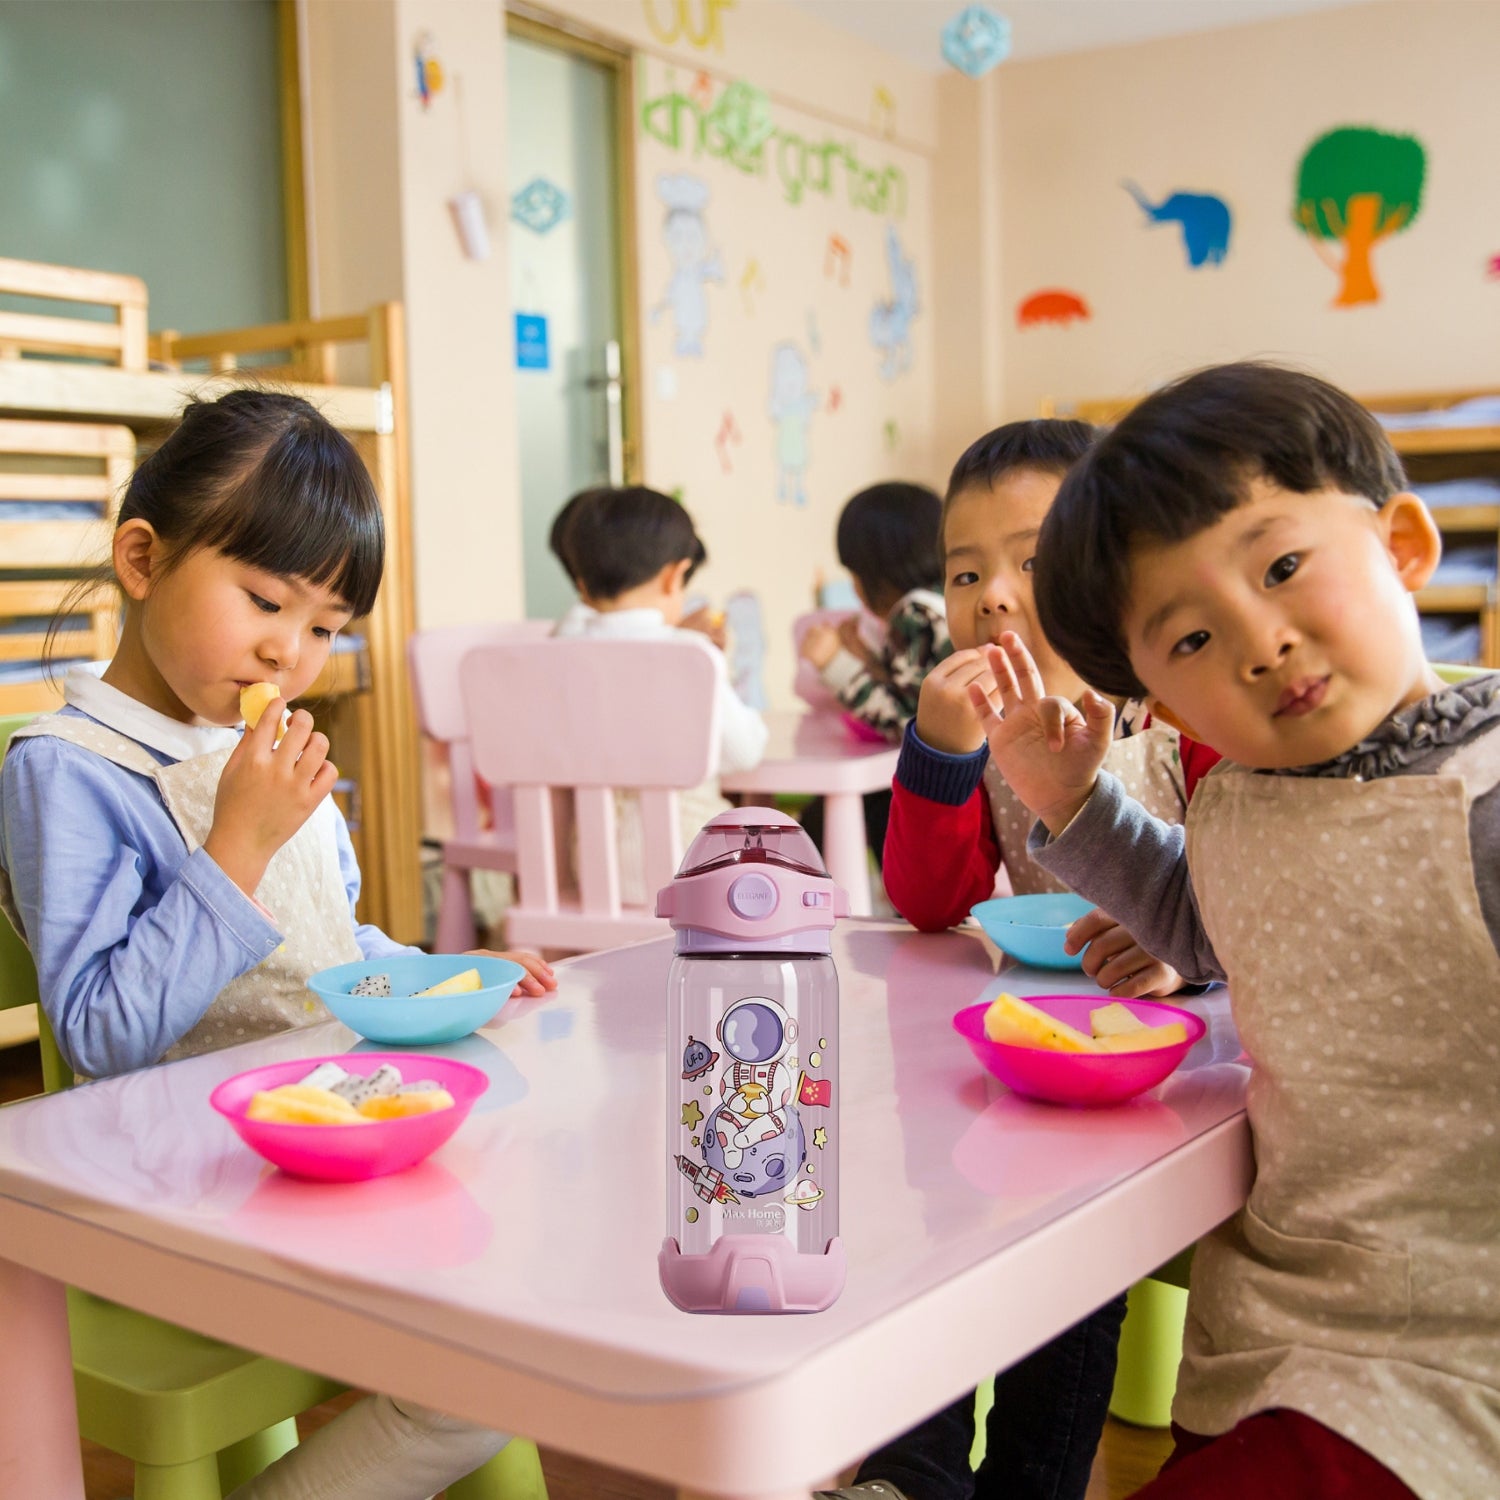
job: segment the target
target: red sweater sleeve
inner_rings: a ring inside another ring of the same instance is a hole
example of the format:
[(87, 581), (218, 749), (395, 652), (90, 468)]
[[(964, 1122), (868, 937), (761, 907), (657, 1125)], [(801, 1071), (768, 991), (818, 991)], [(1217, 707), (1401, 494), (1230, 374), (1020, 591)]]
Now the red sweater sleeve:
[(1182, 735), (1180, 739), (1179, 750), (1184, 777), (1185, 797), (1190, 802), (1196, 787), (1201, 780), (1222, 757), (1218, 751)]
[(962, 922), (973, 905), (992, 896), (1001, 858), (986, 791), (981, 785), (961, 806), (931, 800), (904, 787), (898, 778), (894, 785), (883, 858), (883, 874), (886, 893), (898, 912), (917, 929), (929, 932), (940, 931)]

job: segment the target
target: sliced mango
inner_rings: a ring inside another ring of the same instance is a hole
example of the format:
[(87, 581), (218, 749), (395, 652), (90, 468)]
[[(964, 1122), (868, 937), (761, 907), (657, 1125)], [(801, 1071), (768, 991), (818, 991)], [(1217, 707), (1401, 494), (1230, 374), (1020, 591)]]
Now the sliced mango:
[(452, 1107), (455, 1101), (449, 1092), (443, 1089), (436, 1089), (367, 1098), (359, 1105), (359, 1113), (370, 1120), (386, 1120), (429, 1113)]
[(1049, 1015), (1013, 994), (1001, 993), (985, 1012), (984, 1027), (986, 1035), (992, 1042), (1063, 1052), (1097, 1052), (1102, 1049), (1096, 1040), (1068, 1024)]
[(480, 990), (483, 986), (478, 969), (468, 969), (438, 984), (415, 993), (423, 996), (452, 994)]
[(324, 1088), (302, 1084), (289, 1084), (254, 1094), (246, 1112), (247, 1118), (268, 1123), (354, 1125), (366, 1123), (366, 1118), (345, 1099)]
[(1091, 1033), (1095, 1039), (1122, 1035), (1147, 1030), (1146, 1023), (1142, 1021), (1121, 1002), (1112, 1002), (1090, 1012)]
[[(269, 705), (281, 697), (281, 691), (275, 684), (259, 681), (240, 690), (239, 703), (241, 715), (248, 729), (254, 729)], [(278, 744), (286, 731), (284, 725), (279, 726), (275, 737)]]
[(1129, 1032), (1097, 1038), (1096, 1045), (1101, 1051), (1114, 1054), (1157, 1049), (1179, 1044), (1187, 1040), (1187, 1032), (1184, 1022), (1175, 1021), (1154, 1027), (1145, 1027)]

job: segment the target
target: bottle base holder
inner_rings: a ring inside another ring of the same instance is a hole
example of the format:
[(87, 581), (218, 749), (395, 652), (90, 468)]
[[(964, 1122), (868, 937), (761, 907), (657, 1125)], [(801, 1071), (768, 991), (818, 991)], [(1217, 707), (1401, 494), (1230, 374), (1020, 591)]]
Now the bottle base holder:
[(825, 1310), (839, 1297), (845, 1283), (846, 1261), (841, 1238), (832, 1238), (822, 1256), (800, 1253), (781, 1235), (722, 1235), (705, 1254), (683, 1255), (675, 1238), (665, 1238), (658, 1259), (661, 1284), (670, 1301), (686, 1312), (736, 1314), (803, 1313)]

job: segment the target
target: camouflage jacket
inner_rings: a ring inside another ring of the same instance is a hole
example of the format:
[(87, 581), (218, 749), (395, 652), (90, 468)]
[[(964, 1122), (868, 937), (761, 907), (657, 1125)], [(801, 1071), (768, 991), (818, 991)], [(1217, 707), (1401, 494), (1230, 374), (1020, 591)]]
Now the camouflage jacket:
[(942, 595), (927, 589), (914, 589), (903, 596), (888, 616), (886, 638), (872, 667), (843, 647), (821, 672), (822, 680), (836, 694), (847, 713), (899, 744), (907, 723), (915, 717), (921, 684), (928, 672), (952, 652)]

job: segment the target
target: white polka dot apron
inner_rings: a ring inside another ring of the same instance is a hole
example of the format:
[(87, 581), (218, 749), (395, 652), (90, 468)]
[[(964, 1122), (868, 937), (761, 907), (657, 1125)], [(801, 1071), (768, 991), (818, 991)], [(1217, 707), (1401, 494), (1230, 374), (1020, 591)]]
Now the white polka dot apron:
[[(221, 989), (197, 1024), (163, 1055), (163, 1061), (190, 1056), (330, 1018), (327, 1010), (305, 986), (306, 978), (324, 968), (361, 958), (338, 859), (333, 804), (327, 798), (299, 830), (272, 858), (254, 896), (270, 912), (285, 941), (268, 958)], [(153, 779), (191, 854), (202, 845), (211, 827), (218, 783), (230, 748), (163, 766), (137, 742), (90, 719), (48, 714), (15, 732), (13, 739), (51, 735), (101, 755), (125, 769)], [(0, 905), (20, 931), (7, 882), (0, 870)]]
[[(1182, 824), (1186, 802), (1178, 732), (1165, 726), (1154, 725), (1112, 742), (1104, 767), (1123, 782), (1126, 791), (1156, 817), (1175, 824)], [(994, 827), (1014, 895), (1067, 891), (1071, 888), (1032, 860), (1026, 843), (1036, 818), (1013, 793), (991, 760), (986, 766), (984, 776)]]
[(1254, 1412), (1282, 1406), (1309, 1414), (1375, 1456), (1425, 1500), (1486, 1500), (1500, 1491), (1500, 966), (1475, 886), (1467, 823), (1471, 801), (1500, 783), (1500, 732), (1488, 732), (1460, 748), (1436, 773), (1364, 781), (1258, 775), (1225, 764), (1200, 784), (1188, 819), (1187, 852), (1203, 923), (1230, 981), (1234, 1020), (1254, 1065), (1247, 1097), (1258, 1171), (1246, 1208), (1198, 1246), (1174, 1419), (1193, 1432), (1217, 1435)]

